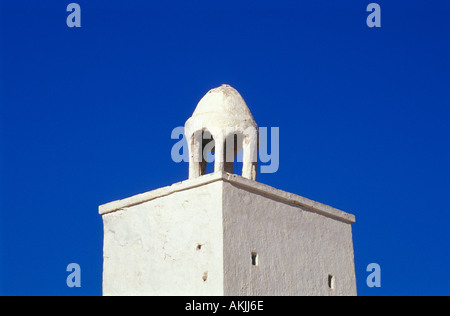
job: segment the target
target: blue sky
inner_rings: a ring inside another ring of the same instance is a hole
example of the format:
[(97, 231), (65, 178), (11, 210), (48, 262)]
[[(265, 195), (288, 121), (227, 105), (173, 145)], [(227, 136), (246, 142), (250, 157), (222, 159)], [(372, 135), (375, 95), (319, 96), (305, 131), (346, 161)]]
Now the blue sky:
[[(381, 7), (382, 28), (368, 28), (366, 7), (371, 1), (352, 0), (286, 1), (156, 1), (80, 0), (82, 28), (68, 28), (66, 7), (71, 1), (0, 0), (0, 295), (101, 295), (103, 230), (98, 205), (182, 181), (188, 177), (188, 164), (172, 162), (170, 154), (174, 141), (170, 137), (173, 128), (183, 125), (202, 96), (210, 89), (227, 82), (241, 92), (259, 126), (280, 128), (280, 168), (275, 174), (260, 174), (258, 181), (338, 208), (356, 215), (353, 233), (358, 295), (450, 295), (449, 211), (450, 185), (450, 67), (450, 3), (444, 0), (376, 1)], [(68, 288), (66, 266), (73, 261), (81, 266), (82, 288)], [(373, 261), (381, 266), (381, 288), (368, 288), (366, 266)]]

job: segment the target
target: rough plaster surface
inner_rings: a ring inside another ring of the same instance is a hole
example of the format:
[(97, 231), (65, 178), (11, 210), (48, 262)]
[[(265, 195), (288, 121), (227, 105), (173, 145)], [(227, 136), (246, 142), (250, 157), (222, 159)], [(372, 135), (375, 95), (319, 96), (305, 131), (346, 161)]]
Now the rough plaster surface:
[[(224, 276), (224, 295), (356, 295), (356, 286), (352, 240), (351, 225), (341, 221), (309, 211), (304, 207), (281, 202), (275, 198), (251, 191), (232, 183), (223, 182)], [(334, 279), (333, 289), (329, 288), (328, 276)], [(257, 265), (252, 265), (252, 253), (257, 256)]]
[(123, 200), (112, 202), (98, 207), (104, 223), (104, 252), (103, 295), (356, 295), (351, 225), (354, 221), (354, 216), (326, 205), (237, 176), (222, 172), (218, 172), (182, 182)]
[(189, 189), (103, 215), (104, 229), (104, 250), (103, 295), (223, 295), (223, 272), (222, 209), (221, 204), (222, 186), (219, 181), (202, 186)]

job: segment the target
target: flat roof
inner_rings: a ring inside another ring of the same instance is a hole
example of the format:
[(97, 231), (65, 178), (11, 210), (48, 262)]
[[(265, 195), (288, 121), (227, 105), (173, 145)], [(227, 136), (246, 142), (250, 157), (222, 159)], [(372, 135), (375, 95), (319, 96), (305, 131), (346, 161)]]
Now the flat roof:
[(289, 204), (298, 205), (304, 207), (313, 212), (337, 219), (349, 223), (355, 223), (355, 216), (327, 205), (306, 198), (295, 194), (286, 192), (258, 182), (247, 179), (235, 174), (231, 174), (222, 171), (201, 176), (194, 179), (190, 179), (171, 185), (123, 199), (104, 204), (99, 206), (99, 214), (103, 215), (109, 213), (165, 196), (181, 191), (201, 186), (218, 181), (225, 181), (235, 185), (249, 190)]

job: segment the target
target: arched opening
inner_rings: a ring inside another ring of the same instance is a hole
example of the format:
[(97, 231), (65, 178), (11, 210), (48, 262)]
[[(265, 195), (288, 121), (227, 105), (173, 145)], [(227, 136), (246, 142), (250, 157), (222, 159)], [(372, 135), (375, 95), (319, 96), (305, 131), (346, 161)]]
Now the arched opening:
[(192, 134), (189, 144), (189, 178), (192, 179), (210, 173), (224, 171), (233, 174), (238, 174), (245, 178), (256, 181), (257, 151), (258, 132), (255, 127), (250, 127), (243, 131), (240, 130), (226, 134), (218, 128), (211, 132), (205, 126)]
[(234, 133), (227, 136), (224, 143), (224, 171), (230, 173), (238, 174), (242, 175), (243, 148), (244, 136), (239, 133)]
[(214, 159), (215, 145), (215, 141), (211, 133), (207, 129), (203, 129), (194, 133), (192, 137), (191, 145), (193, 149), (192, 158), (191, 163), (195, 164), (193, 169), (196, 170), (197, 176), (205, 175), (205, 174), (214, 172)]
[(243, 150), (239, 151), (241, 152), (238, 152), (234, 160), (233, 165), (233, 173), (236, 174), (242, 175), (243, 169)]

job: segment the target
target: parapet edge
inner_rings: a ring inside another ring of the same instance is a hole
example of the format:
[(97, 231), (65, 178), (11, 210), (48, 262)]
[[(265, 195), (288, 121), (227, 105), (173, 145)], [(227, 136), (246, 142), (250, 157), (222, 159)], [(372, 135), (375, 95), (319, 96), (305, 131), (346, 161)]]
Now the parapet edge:
[(99, 206), (99, 214), (103, 215), (152, 200), (158, 198), (169, 195), (174, 193), (208, 184), (213, 182), (222, 180), (258, 193), (265, 195), (283, 202), (301, 206), (319, 214), (337, 219), (347, 223), (354, 223), (356, 219), (354, 215), (313, 200), (272, 187), (268, 185), (247, 179), (235, 174), (231, 174), (221, 171), (209, 174), (196, 178), (187, 180), (154, 190), (123, 199), (107, 203)]
[(322, 203), (314, 201), (310, 199), (272, 187), (268, 185), (250, 180), (234, 174), (230, 174), (226, 173), (224, 176), (224, 180), (247, 189), (287, 203), (302, 206), (314, 212), (330, 217), (349, 223), (355, 223), (355, 215), (343, 211)]

